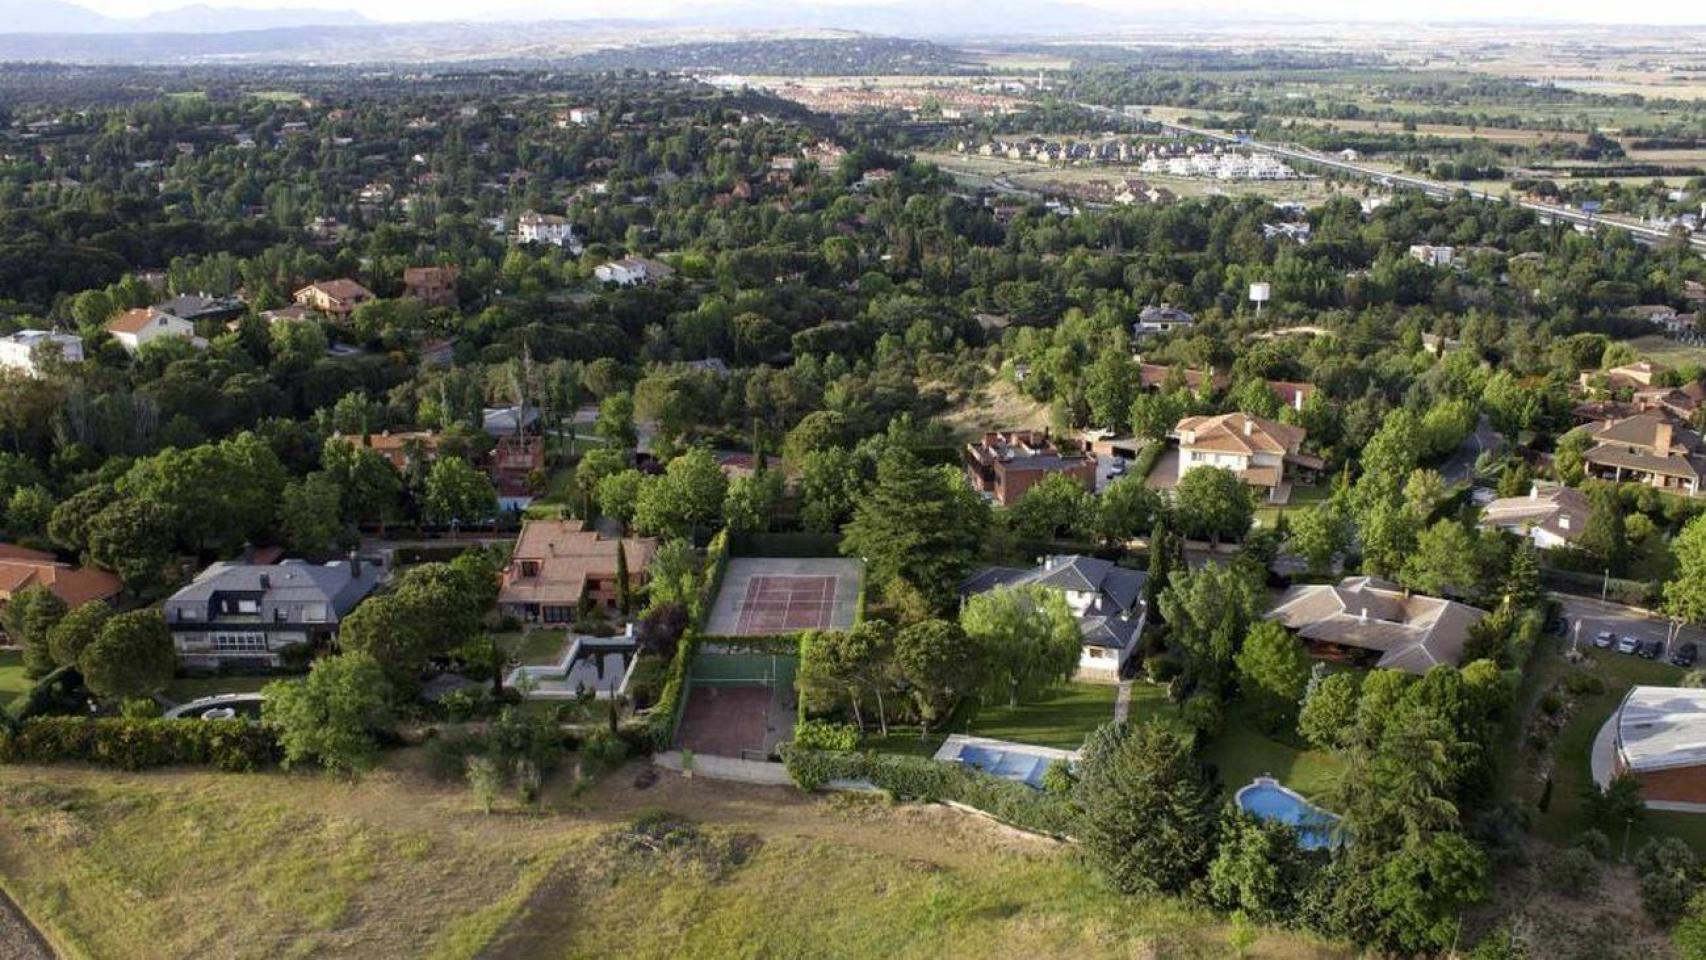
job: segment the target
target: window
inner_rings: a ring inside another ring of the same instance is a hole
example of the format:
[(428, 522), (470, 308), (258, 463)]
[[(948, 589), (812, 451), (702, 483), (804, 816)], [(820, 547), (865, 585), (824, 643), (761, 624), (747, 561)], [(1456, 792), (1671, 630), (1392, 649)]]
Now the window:
[(221, 632), (212, 634), (212, 644), (215, 651), (228, 652), (265, 652), (267, 648), (266, 636), (261, 633), (233, 633)]
[(252, 615), (259, 613), (259, 602), (254, 599), (245, 599), (239, 598), (236, 602), (236, 613), (243, 614)]

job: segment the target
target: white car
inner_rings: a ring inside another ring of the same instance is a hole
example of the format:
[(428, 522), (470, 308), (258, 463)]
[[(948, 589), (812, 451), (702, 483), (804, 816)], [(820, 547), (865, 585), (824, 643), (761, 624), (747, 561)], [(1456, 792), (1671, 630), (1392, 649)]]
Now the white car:
[(1618, 640), (1616, 647), (1616, 651), (1621, 654), (1633, 654), (1639, 649), (1640, 643), (1635, 637), (1625, 635)]
[(1593, 639), (1594, 646), (1600, 648), (1610, 648), (1616, 639), (1615, 635), (1609, 631), (1600, 631)]

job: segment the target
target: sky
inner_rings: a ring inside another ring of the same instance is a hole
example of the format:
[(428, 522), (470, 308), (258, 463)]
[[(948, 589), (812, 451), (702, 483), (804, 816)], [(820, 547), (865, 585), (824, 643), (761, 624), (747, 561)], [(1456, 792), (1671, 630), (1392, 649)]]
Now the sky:
[[(1147, 9), (1189, 10), (1334, 20), (1391, 21), (1511, 20), (1646, 24), (1706, 24), (1706, 4), (1699, 0), (1646, 0), (1614, 6), (1601, 0), (1431, 0), (1426, 4), (1383, 4), (1357, 0), (1313, 0), (1305, 5), (1292, 0), (1226, 0), (1203, 2), (1167, 0), (1151, 3), (1129, 0), (1074, 0), (1082, 5), (1131, 14)], [(618, 6), (606, 0), (495, 0), (472, 6), (464, 0), (70, 0), (109, 16), (130, 17), (201, 2), (211, 6), (261, 8), (300, 7), (353, 10), (380, 21), (479, 19), (503, 19), (512, 12), (516, 19), (668, 16), (706, 6), (681, 0), (627, 0)], [(881, 3), (885, 0), (790, 0), (794, 3), (823, 6), (849, 2)], [(930, 0), (900, 0), (902, 5)]]

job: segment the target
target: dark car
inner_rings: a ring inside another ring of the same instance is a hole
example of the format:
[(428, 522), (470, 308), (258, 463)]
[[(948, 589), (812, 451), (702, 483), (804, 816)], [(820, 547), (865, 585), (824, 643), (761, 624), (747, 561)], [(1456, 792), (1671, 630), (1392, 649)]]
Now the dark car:
[(1642, 641), (1639, 645), (1636, 652), (1638, 656), (1645, 659), (1654, 660), (1658, 659), (1663, 649), (1663, 643), (1655, 640), (1649, 641)]
[(1696, 645), (1691, 642), (1680, 644), (1672, 654), (1670, 661), (1674, 665), (1685, 668), (1692, 667), (1698, 659), (1698, 650)]

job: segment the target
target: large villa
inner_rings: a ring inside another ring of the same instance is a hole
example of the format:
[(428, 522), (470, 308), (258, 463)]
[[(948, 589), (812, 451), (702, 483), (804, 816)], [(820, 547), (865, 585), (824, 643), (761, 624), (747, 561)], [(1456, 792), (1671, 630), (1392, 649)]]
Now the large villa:
[(1313, 656), (1423, 675), (1435, 665), (1459, 665), (1473, 626), (1486, 616), (1485, 611), (1455, 601), (1416, 594), (1394, 583), (1373, 577), (1357, 576), (1332, 584), (1294, 585), (1265, 616), (1280, 623), (1306, 642)]
[(1178, 479), (1199, 467), (1218, 467), (1231, 470), (1270, 503), (1284, 504), (1289, 501), (1292, 483), (1300, 479), (1312, 480), (1325, 464), (1321, 459), (1301, 450), (1307, 434), (1303, 428), (1239, 412), (1218, 415), (1187, 417), (1179, 421), (1172, 434), (1179, 442)]
[(962, 597), (1004, 587), (1038, 586), (1063, 592), (1080, 628), (1082, 646), (1079, 668), (1080, 677), (1115, 680), (1136, 650), (1148, 615), (1143, 596), (1147, 573), (1118, 566), (1110, 561), (1081, 555), (1050, 556), (1035, 568), (993, 567), (980, 571), (960, 585)]

